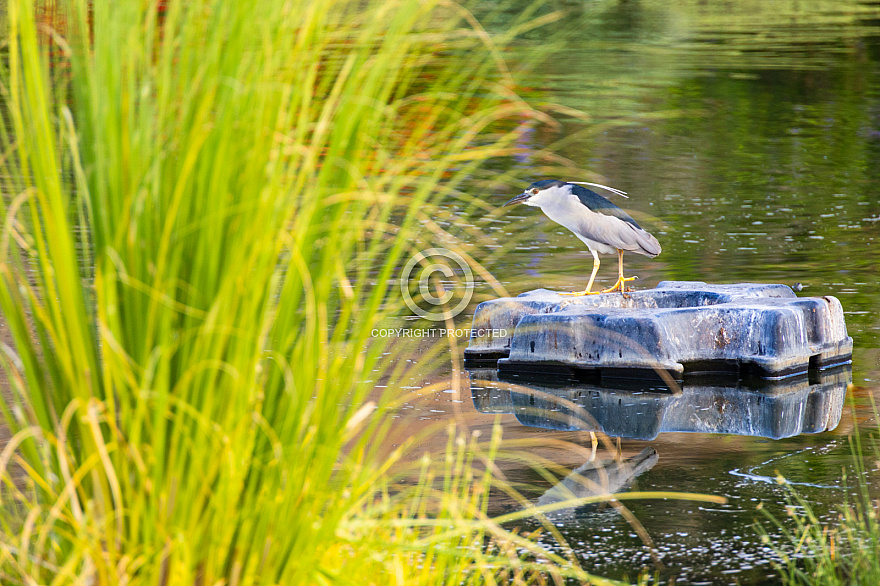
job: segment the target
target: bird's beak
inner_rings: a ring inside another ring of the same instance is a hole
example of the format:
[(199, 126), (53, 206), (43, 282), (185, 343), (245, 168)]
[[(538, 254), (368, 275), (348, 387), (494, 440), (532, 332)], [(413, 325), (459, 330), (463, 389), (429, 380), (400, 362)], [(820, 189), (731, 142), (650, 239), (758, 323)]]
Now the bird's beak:
[(527, 191), (518, 195), (511, 199), (502, 206), (503, 207), (509, 206), (525, 202), (527, 200), (533, 195)]

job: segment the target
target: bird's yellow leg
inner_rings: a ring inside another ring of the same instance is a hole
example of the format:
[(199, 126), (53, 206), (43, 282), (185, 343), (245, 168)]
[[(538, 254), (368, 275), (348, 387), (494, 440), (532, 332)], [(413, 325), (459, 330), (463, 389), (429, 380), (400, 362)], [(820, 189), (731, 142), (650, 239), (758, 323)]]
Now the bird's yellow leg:
[(618, 290), (625, 294), (626, 288), (625, 282), (637, 279), (637, 277), (624, 277), (623, 268), (623, 250), (618, 249), (619, 263), (619, 278), (615, 285), (602, 291), (603, 293), (612, 292)]
[(593, 267), (591, 275), (586, 288), (583, 292), (560, 292), (559, 295), (576, 296), (581, 296), (601, 293), (600, 291), (592, 292), (591, 288), (600, 265), (598, 254), (596, 251), (591, 250), (594, 258)]

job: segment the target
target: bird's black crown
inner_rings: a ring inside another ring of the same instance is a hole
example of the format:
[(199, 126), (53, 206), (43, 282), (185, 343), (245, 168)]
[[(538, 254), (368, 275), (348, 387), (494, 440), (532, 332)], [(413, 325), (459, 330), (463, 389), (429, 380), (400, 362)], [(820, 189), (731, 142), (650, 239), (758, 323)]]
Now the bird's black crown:
[(555, 186), (561, 186), (566, 185), (566, 182), (560, 180), (552, 179), (546, 179), (532, 183), (527, 190), (528, 192), (532, 189), (544, 190)]

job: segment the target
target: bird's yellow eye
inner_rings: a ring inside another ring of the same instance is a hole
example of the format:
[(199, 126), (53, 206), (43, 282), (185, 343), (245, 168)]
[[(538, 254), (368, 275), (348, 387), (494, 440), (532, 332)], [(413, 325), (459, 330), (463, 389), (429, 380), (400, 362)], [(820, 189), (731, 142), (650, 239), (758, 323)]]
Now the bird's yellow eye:
[(532, 189), (531, 192), (534, 196), (535, 195), (538, 193), (538, 189)]

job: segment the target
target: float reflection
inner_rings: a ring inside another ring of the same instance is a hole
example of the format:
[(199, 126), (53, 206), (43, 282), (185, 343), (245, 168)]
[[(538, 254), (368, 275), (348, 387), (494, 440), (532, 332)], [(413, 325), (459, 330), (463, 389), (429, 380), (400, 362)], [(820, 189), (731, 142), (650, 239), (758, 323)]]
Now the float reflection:
[(472, 399), (477, 410), (486, 413), (512, 413), (522, 425), (555, 430), (573, 430), (601, 432), (609, 436), (629, 439), (650, 440), (665, 432), (689, 432), (759, 436), (776, 439), (833, 430), (840, 420), (847, 388), (852, 381), (851, 365), (845, 365), (834, 369), (752, 387), (739, 381), (684, 382), (679, 393), (672, 394), (666, 389), (612, 388), (571, 382), (525, 380), (506, 376), (500, 380), (496, 369), (474, 369), (469, 371)]

